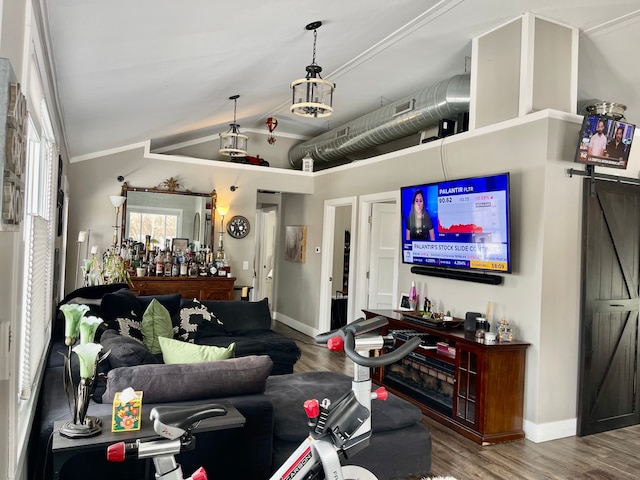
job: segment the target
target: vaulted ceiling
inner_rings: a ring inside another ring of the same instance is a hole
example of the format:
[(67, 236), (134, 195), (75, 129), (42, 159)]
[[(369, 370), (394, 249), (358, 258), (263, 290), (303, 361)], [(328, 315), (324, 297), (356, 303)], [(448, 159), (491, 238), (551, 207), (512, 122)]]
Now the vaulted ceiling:
[[(449, 77), (468, 71), (472, 38), (528, 12), (580, 28), (578, 100), (596, 98), (628, 105), (626, 120), (637, 123), (640, 116), (640, 57), (636, 50), (640, 42), (640, 5), (638, 0), (529, 0), (369, 0), (302, 2), (295, 0), (226, 2), (206, 0), (112, 0), (105, 2), (78, 0), (42, 0), (50, 53), (69, 154), (78, 157), (151, 139), (160, 146), (226, 131), (234, 115), (230, 96), (238, 93), (237, 118), (242, 130), (266, 132), (265, 119), (274, 115), (279, 121), (277, 133), (299, 138), (312, 137)], [(334, 115), (324, 119), (305, 119), (289, 113), (292, 80), (303, 77), (312, 57), (313, 35), (303, 27), (315, 20), (324, 22), (318, 31), (316, 62), (323, 67), (322, 77), (335, 82)]]

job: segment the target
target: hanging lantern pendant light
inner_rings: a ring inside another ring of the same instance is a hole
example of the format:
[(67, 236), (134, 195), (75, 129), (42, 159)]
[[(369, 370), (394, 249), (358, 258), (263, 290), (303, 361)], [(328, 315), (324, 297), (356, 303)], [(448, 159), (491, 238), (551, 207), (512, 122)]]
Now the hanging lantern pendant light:
[(291, 87), (293, 91), (292, 104), (290, 108), (291, 112), (299, 116), (315, 118), (320, 118), (329, 116), (333, 113), (332, 100), (335, 83), (322, 79), (320, 73), (323, 68), (316, 64), (316, 52), (317, 30), (322, 24), (321, 20), (308, 24), (305, 28), (310, 31), (313, 30), (314, 37), (313, 46), (313, 54), (312, 63), (306, 67), (306, 77), (292, 82)]
[(248, 137), (240, 133), (239, 126), (236, 122), (236, 114), (237, 100), (241, 95), (234, 95), (228, 98), (234, 101), (234, 110), (233, 121), (228, 132), (220, 134), (220, 146), (219, 153), (223, 155), (234, 157), (247, 156), (247, 151)]

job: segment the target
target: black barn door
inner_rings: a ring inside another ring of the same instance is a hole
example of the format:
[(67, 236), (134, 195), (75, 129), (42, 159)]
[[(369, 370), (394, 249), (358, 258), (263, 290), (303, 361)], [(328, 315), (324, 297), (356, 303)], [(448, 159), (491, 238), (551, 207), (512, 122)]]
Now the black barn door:
[(638, 345), (640, 248), (640, 186), (604, 181), (596, 181), (595, 195), (591, 196), (590, 180), (586, 180), (584, 185), (582, 295), (582, 306), (580, 336), (580, 367), (578, 413), (578, 435), (586, 435), (640, 423), (638, 393), (639, 365)]

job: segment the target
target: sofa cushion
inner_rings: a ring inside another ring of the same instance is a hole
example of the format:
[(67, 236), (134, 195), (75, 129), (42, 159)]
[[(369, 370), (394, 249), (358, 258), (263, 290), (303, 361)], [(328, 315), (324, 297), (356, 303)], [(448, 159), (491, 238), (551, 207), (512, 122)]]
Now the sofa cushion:
[(200, 345), (209, 345), (221, 347), (226, 347), (232, 343), (236, 343), (235, 353), (236, 357), (254, 354), (268, 354), (274, 362), (280, 361), (294, 363), (300, 358), (300, 350), (295, 341), (289, 338), (272, 331), (266, 331), (260, 332), (252, 331), (242, 335), (236, 335), (217, 337), (200, 338), (195, 342)]
[(142, 320), (142, 332), (144, 344), (152, 354), (157, 354), (161, 353), (161, 349), (158, 337), (173, 338), (173, 327), (171, 317), (168, 309), (163, 306), (158, 300), (154, 298), (150, 302), (143, 315)]
[(201, 302), (211, 310), (222, 323), (226, 332), (233, 335), (250, 331), (267, 331), (271, 329), (272, 320), (267, 298), (256, 302), (234, 301), (218, 301), (206, 300)]
[(229, 359), (234, 357), (235, 344), (231, 343), (228, 347), (221, 347), (201, 345), (197, 345), (186, 342), (162, 337), (158, 339), (163, 357), (164, 363), (168, 364), (189, 363), (206, 362)]
[(117, 329), (120, 334), (134, 338), (143, 341), (142, 329), (142, 318), (143, 312), (140, 303), (130, 290), (126, 289), (122, 289), (116, 292), (105, 294), (102, 299), (100, 308), (103, 320), (112, 328)]
[(176, 338), (187, 342), (194, 343), (197, 338), (218, 335), (226, 335), (226, 332), (218, 318), (203, 304), (199, 301), (194, 299), (190, 301), (182, 302), (179, 313), (173, 319), (174, 331)]
[(107, 359), (111, 368), (125, 367), (146, 364), (156, 364), (160, 362), (149, 350), (144, 344), (137, 340), (120, 334), (114, 330), (107, 330), (102, 335), (100, 342), (104, 352), (111, 350)]
[(266, 381), (273, 365), (268, 356), (248, 356), (220, 361), (187, 364), (157, 365), (144, 365), (111, 369), (108, 375), (107, 388), (103, 396), (103, 402), (112, 402), (115, 393), (129, 387), (143, 391), (145, 403), (157, 403), (207, 399), (264, 392)]
[(137, 299), (139, 303), (142, 310), (143, 311), (147, 309), (152, 300), (156, 300), (166, 308), (169, 312), (172, 317), (179, 312), (182, 297), (180, 293), (176, 293), (174, 294), (158, 295), (142, 296), (138, 296)]
[[(300, 441), (308, 435), (307, 417), (303, 407), (304, 402), (311, 398), (316, 398), (320, 401), (325, 398), (335, 401), (351, 389), (352, 377), (333, 372), (308, 372), (269, 377), (265, 394), (274, 401), (274, 438), (288, 441)], [(418, 408), (390, 393), (386, 401), (372, 401), (372, 433), (403, 429), (419, 422), (423, 415)]]

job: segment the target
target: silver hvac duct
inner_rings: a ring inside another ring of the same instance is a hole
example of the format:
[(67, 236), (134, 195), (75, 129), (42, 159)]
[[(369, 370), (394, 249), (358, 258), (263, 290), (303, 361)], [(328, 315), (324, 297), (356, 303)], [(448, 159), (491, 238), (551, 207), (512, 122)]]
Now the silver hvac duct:
[(308, 153), (318, 162), (330, 162), (345, 158), (349, 154), (399, 139), (416, 133), (428, 127), (436, 125), (440, 119), (454, 117), (459, 113), (469, 111), (470, 93), (470, 75), (458, 75), (416, 93), (404, 97), (390, 104), (291, 148), (289, 152), (289, 162), (293, 168), (301, 168), (302, 158)]

